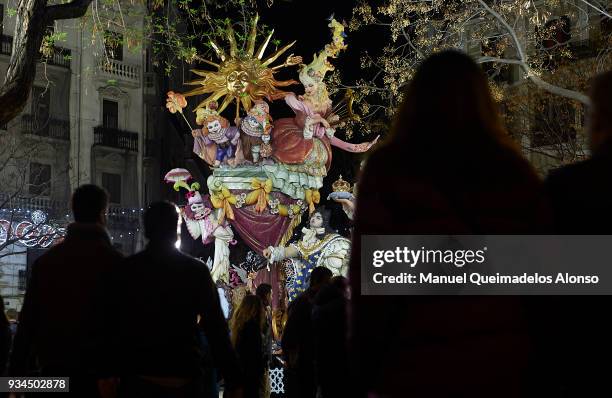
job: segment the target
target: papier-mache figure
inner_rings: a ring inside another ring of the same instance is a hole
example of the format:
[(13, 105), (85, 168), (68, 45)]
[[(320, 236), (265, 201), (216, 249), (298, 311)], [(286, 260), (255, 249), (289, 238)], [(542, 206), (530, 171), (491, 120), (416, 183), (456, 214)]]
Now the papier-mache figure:
[(185, 223), (189, 233), (193, 239), (201, 238), (203, 244), (208, 244), (214, 241), (215, 247), (213, 264), (212, 265), (211, 276), (215, 282), (220, 280), (229, 284), (229, 269), (230, 265), (229, 256), (230, 252), (229, 247), (230, 243), (234, 242), (234, 235), (230, 225), (226, 220), (219, 222), (219, 209), (214, 209), (208, 198), (201, 195), (199, 191), (201, 185), (196, 182), (188, 184), (192, 177), (188, 170), (180, 168), (176, 168), (168, 172), (165, 177), (165, 181), (174, 184), (174, 188), (177, 192), (182, 188), (186, 190), (187, 205), (181, 209), (181, 215)]
[(289, 299), (293, 300), (308, 287), (310, 274), (315, 267), (324, 266), (331, 270), (334, 275), (346, 276), (348, 272), (348, 264), (350, 257), (351, 241), (335, 233), (329, 233), (326, 227), (329, 217), (323, 209), (319, 208), (312, 213), (309, 220), (309, 228), (302, 228), (302, 239), (285, 247), (281, 246), (275, 247), (271, 246), (264, 250), (264, 255), (272, 264), (289, 258), (294, 259), (293, 264), (294, 268), (292, 282), (292, 286), (288, 286)]
[(230, 125), (229, 121), (225, 118), (219, 115), (217, 111), (217, 103), (213, 101), (204, 108), (197, 109), (197, 114), (196, 123), (203, 128), (193, 130), (194, 144), (193, 151), (201, 158), (211, 165), (217, 167), (223, 164), (235, 165), (235, 159), (239, 146), (240, 133), (238, 127)]
[[(331, 164), (332, 156), (331, 146), (335, 146), (345, 151), (357, 153), (365, 152), (376, 143), (377, 139), (360, 144), (355, 144), (344, 141), (335, 136), (336, 129), (341, 124), (340, 117), (334, 113), (332, 103), (323, 78), (327, 72), (335, 69), (328, 58), (335, 58), (346, 46), (343, 41), (344, 34), (342, 24), (332, 19), (329, 25), (332, 29), (334, 40), (315, 56), (310, 64), (302, 66), (298, 77), (304, 88), (305, 94), (299, 97), (292, 93), (285, 96), (285, 101), (295, 114), (295, 118), (284, 118), (276, 120), (272, 132), (273, 159), (277, 162), (276, 170), (268, 170), (272, 173), (280, 175), (295, 173), (305, 174), (319, 180), (316, 185), (322, 186), (322, 179), (326, 176)], [(296, 180), (296, 176), (291, 179)]]
[(263, 158), (269, 157), (271, 153), (270, 143), (270, 132), (272, 128), (272, 120), (269, 114), (269, 106), (264, 100), (258, 100), (248, 112), (246, 116), (240, 121), (240, 139), (244, 158), (250, 162), (257, 163)]

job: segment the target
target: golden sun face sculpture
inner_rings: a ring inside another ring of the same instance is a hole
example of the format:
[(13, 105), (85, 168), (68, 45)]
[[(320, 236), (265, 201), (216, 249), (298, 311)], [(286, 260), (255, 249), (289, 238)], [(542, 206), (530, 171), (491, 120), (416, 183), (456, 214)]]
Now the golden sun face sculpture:
[(274, 100), (283, 97), (286, 93), (278, 88), (298, 83), (294, 80), (278, 81), (274, 78), (274, 73), (280, 68), (302, 64), (302, 57), (289, 55), (284, 63), (273, 67), (271, 65), (284, 53), (295, 44), (295, 41), (280, 48), (276, 52), (264, 59), (264, 53), (270, 41), (273, 30), (256, 52), (255, 47), (257, 32), (258, 15), (252, 21), (250, 33), (246, 41), (244, 50), (238, 48), (232, 27), (228, 25), (229, 55), (215, 41), (210, 43), (221, 62), (217, 63), (202, 58), (202, 61), (216, 68), (216, 71), (192, 70), (193, 73), (201, 77), (185, 84), (199, 86), (199, 87), (185, 93), (184, 96), (189, 96), (209, 94), (194, 110), (206, 108), (207, 104), (213, 101), (221, 102), (217, 111), (221, 113), (232, 101), (236, 102), (236, 114), (238, 115), (241, 105), (248, 111), (254, 101), (264, 98)]

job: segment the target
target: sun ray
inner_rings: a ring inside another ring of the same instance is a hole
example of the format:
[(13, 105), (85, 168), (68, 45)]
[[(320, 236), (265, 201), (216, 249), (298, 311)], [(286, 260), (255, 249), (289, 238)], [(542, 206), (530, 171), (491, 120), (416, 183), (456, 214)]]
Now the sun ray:
[(226, 96), (227, 95), (227, 90), (219, 90), (205, 99), (199, 103), (197, 107), (194, 110), (194, 112), (201, 108), (205, 108), (208, 103), (213, 101), (217, 101), (220, 98), (224, 96), (227, 98), (231, 98), (230, 96)]
[(218, 113), (220, 113), (235, 99), (231, 96), (225, 96), (224, 100), (218, 110)]
[[(282, 47), (263, 61), (264, 55), (273, 35), (274, 29), (269, 34), (256, 52), (254, 51), (257, 40), (257, 33), (258, 15), (251, 20), (250, 34), (245, 38), (246, 42), (237, 43), (237, 37), (230, 24), (228, 24), (227, 39), (228, 45), (225, 49), (213, 41), (209, 43), (221, 60), (218, 64), (209, 60), (197, 58), (201, 61), (214, 67), (216, 70), (204, 70), (194, 69), (190, 71), (199, 77), (184, 84), (197, 87), (183, 94), (189, 96), (209, 94), (209, 96), (198, 104), (195, 110), (205, 107), (212, 101), (222, 102), (217, 112), (221, 113), (232, 101), (236, 101), (236, 109), (238, 113), (243, 109), (248, 111), (254, 101), (266, 98), (271, 101), (284, 97), (287, 93), (279, 88), (298, 83), (294, 80), (278, 81), (274, 78), (274, 72), (278, 69), (290, 66), (294, 66), (301, 62), (301, 57), (290, 57), (282, 64), (275, 67), (270, 66), (285, 52), (295, 44), (295, 41)], [(239, 50), (245, 48), (245, 53)]]
[(230, 46), (230, 56), (231, 58), (235, 58), (238, 54), (236, 40), (234, 31), (230, 23), (229, 22), (228, 27), (228, 34), (227, 32), (228, 39)]
[(202, 77), (206, 77), (215, 72), (207, 71), (203, 70), (191, 69), (190, 72), (194, 73), (194, 74)]
[(242, 103), (243, 107), (246, 111), (250, 110), (251, 106), (251, 101), (250, 97), (244, 96), (245, 97), (241, 97), (240, 100)]
[(278, 58), (279, 57), (296, 43), (296, 41), (292, 41), (294, 42), (288, 44), (277, 51), (272, 55), (262, 62), (262, 66), (267, 66), (277, 60)]
[(274, 32), (274, 28), (269, 34), (264, 42), (260, 47), (257, 52), (257, 59), (261, 60), (263, 57), (263, 55), (269, 43)]
[(225, 62), (226, 58), (226, 55), (223, 49), (217, 45), (214, 41), (211, 40), (210, 43), (213, 48), (222, 62)]
[(259, 16), (257, 13), (253, 19), (252, 25), (250, 33), (248, 37), (247, 52), (248, 57), (253, 57), (255, 49), (255, 46), (257, 34), (257, 27)]

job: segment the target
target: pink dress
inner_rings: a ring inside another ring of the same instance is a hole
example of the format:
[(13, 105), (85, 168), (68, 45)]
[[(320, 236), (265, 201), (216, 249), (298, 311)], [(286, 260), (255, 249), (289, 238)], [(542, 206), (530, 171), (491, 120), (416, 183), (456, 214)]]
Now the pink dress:
[[(273, 151), (272, 156), (277, 162), (292, 165), (316, 162), (314, 169), (318, 168), (318, 162), (324, 167), (323, 176), (329, 169), (332, 157), (331, 144), (349, 152), (362, 152), (364, 151), (353, 144), (341, 140), (335, 137), (329, 138), (325, 132), (325, 128), (321, 123), (317, 123), (312, 126), (312, 138), (304, 138), (304, 129), (307, 123), (307, 118), (315, 116), (329, 117), (331, 112), (329, 107), (322, 113), (316, 113), (306, 102), (299, 100), (294, 94), (290, 94), (285, 97), (286, 104), (292, 108), (296, 115), (294, 118), (285, 118), (276, 120), (271, 134)], [(317, 150), (322, 153), (313, 154)], [(319, 171), (315, 174), (321, 175)], [(312, 166), (309, 170), (313, 170)]]

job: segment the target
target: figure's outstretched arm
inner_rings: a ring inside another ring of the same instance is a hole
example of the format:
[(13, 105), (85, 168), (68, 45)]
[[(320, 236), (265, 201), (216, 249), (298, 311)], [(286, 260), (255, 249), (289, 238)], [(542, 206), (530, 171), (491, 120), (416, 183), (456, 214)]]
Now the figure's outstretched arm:
[(282, 246), (274, 247), (271, 246), (263, 251), (263, 256), (268, 259), (270, 263), (281, 261), (287, 258), (295, 258), (299, 256), (299, 252), (294, 247), (290, 246), (284, 247)]
[(377, 143), (379, 136), (378, 136), (372, 141), (359, 144), (354, 144), (346, 142), (334, 136), (330, 138), (330, 144), (346, 151), (356, 153), (362, 153), (368, 151), (371, 147)]

